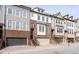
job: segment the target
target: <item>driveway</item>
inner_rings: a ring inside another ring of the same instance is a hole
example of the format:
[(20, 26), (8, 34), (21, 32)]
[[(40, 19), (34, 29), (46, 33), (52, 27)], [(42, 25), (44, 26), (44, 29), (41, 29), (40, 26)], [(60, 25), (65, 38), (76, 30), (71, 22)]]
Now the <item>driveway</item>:
[(11, 46), (4, 49), (0, 51), (0, 53), (5, 54), (78, 54), (79, 52), (79, 43), (73, 43), (75, 44), (70, 44), (70, 46), (66, 45), (68, 44), (64, 45), (60, 44), (62, 45), (53, 45), (39, 46), (35, 47), (31, 46), (32, 47), (26, 46)]

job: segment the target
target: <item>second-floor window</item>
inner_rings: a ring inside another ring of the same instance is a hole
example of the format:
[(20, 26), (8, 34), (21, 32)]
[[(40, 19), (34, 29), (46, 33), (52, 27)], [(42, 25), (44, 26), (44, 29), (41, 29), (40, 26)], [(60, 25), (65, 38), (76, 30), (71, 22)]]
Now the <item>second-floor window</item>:
[(12, 15), (13, 11), (12, 8), (8, 8), (7, 10), (7, 14), (10, 15)]
[(26, 30), (26, 23), (23, 23), (23, 30)]
[(68, 34), (74, 34), (74, 33), (73, 29), (68, 29)]
[(42, 25), (42, 32), (44, 32), (44, 25)]
[(63, 29), (58, 27), (57, 30), (58, 33), (63, 33)]
[(18, 22), (16, 22), (16, 29), (19, 30), (19, 29), (20, 25), (19, 27), (20, 23)]
[(12, 27), (12, 21), (10, 19), (8, 22), (8, 29), (11, 29)]
[(48, 26), (46, 26), (46, 32), (48, 32)]
[(45, 29), (44, 25), (39, 24), (39, 32), (44, 32), (45, 30)]
[(58, 19), (56, 19), (56, 23), (58, 24), (62, 24), (62, 20)]
[(72, 27), (73, 27), (73, 23), (68, 22), (67, 25), (67, 26)]
[(39, 32), (41, 32), (41, 28), (42, 28), (40, 24), (39, 26)]
[(44, 23), (44, 16), (42, 16), (42, 20)]
[(46, 17), (46, 22), (48, 22), (48, 17)]

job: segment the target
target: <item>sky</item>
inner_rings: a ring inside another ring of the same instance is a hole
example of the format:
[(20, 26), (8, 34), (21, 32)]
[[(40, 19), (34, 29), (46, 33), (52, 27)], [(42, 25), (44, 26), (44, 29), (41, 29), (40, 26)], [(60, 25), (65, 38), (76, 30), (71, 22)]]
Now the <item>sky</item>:
[(62, 15), (69, 14), (69, 15), (74, 17), (74, 19), (79, 18), (79, 5), (29, 5), (29, 7), (34, 8), (35, 7), (39, 7), (45, 9), (45, 12), (49, 13), (54, 14), (58, 12), (61, 12)]

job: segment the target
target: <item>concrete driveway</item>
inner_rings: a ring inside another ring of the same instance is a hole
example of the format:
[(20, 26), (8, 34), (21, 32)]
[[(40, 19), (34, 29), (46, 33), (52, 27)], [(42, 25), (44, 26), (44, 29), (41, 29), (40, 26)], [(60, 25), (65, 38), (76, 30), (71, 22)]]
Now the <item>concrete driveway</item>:
[(75, 44), (70, 44), (70, 46), (66, 45), (68, 44), (64, 45), (60, 44), (61, 45), (53, 45), (39, 46), (35, 47), (31, 46), (32, 47), (26, 46), (11, 46), (4, 49), (0, 51), (0, 53), (5, 54), (78, 54), (79, 52), (79, 43), (73, 43)]

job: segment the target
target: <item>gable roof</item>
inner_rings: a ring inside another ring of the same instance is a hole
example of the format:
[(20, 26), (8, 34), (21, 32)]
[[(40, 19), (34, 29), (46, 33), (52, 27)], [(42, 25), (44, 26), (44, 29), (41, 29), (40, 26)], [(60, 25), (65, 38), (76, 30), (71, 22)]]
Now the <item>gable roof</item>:
[(57, 13), (52, 15), (59, 18), (63, 18), (63, 17), (60, 12)]

